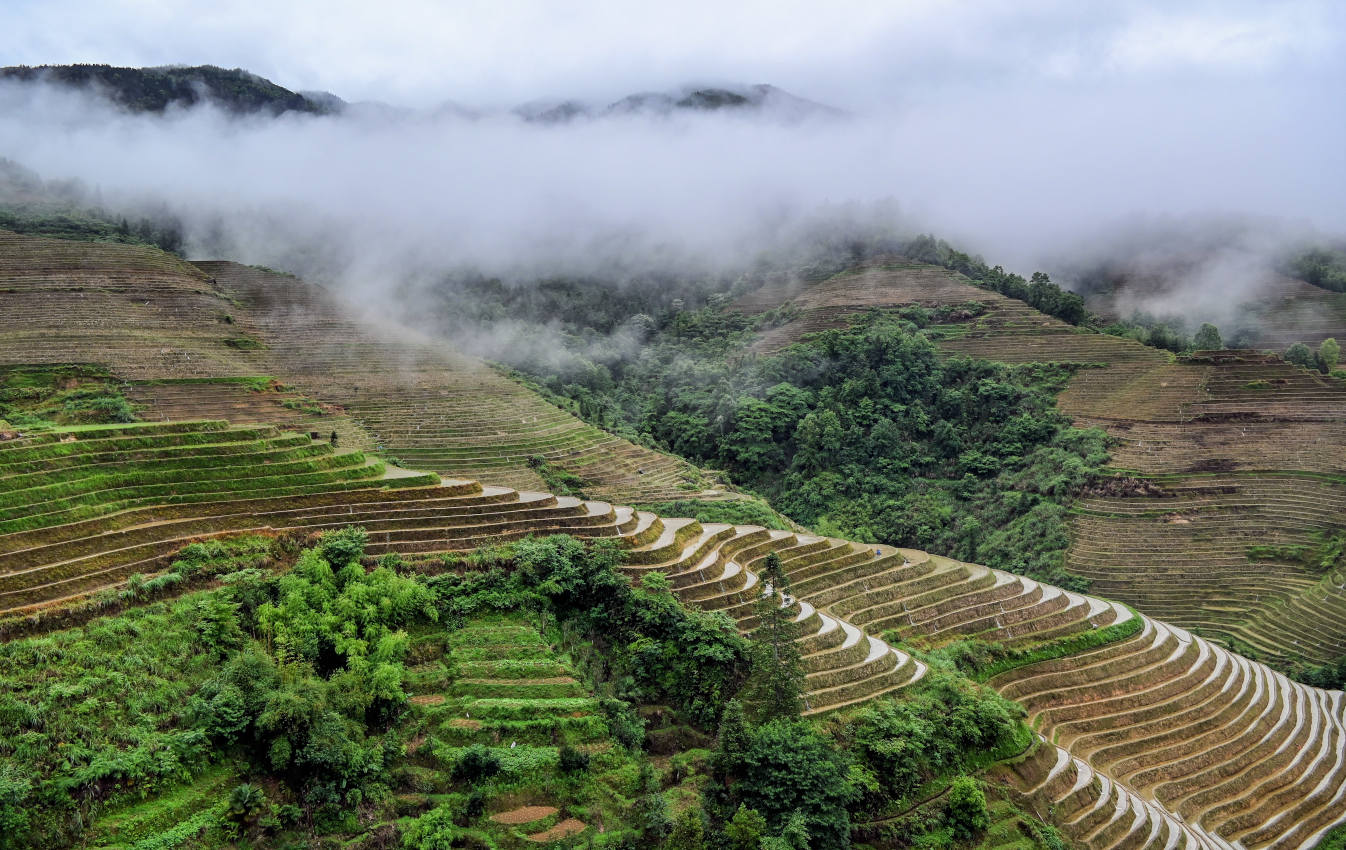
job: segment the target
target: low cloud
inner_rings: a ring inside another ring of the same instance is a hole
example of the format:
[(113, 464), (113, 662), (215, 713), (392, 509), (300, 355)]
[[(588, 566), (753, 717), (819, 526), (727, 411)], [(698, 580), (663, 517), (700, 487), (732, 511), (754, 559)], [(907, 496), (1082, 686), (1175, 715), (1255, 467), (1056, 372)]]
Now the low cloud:
[(764, 112), (617, 116), (542, 126), (501, 111), (470, 119), (446, 110), (352, 110), (344, 115), (231, 118), (208, 106), (156, 115), (129, 115), (88, 94), (40, 86), (0, 85), (0, 154), (53, 178), (79, 178), (117, 209), (168, 208), (184, 222), (189, 256), (230, 258), (284, 268), (335, 284), (369, 302), (394, 301), (447, 270), (467, 270), (518, 281), (564, 274), (598, 274), (624, 280), (657, 270), (729, 275), (765, 255), (797, 252), (819, 231), (904, 235), (930, 231), (1021, 273), (1043, 268), (1065, 276), (1122, 246), (1144, 263), (1161, 261), (1167, 237), (1234, 217), (1259, 222), (1230, 254), (1191, 269), (1188, 295), (1228, 297), (1232, 281), (1261, 279), (1268, 256), (1286, 239), (1346, 232), (1346, 196), (1340, 184), (1346, 117), (1330, 106), (1339, 93), (1326, 75), (1293, 70), (1232, 85), (1228, 76), (1178, 75), (1045, 82), (1041, 79), (908, 94), (849, 116), (783, 122)]

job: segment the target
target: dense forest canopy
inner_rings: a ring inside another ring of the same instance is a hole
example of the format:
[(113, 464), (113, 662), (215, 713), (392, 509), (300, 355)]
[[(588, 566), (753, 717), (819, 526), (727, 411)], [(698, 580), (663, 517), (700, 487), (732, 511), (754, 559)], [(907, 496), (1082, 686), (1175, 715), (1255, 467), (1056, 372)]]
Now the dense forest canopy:
[(717, 305), (677, 313), (650, 335), (635, 357), (589, 347), (564, 374), (548, 374), (548, 362), (519, 365), (552, 392), (571, 400), (586, 418), (706, 465), (727, 470), (735, 481), (764, 495), (776, 509), (819, 531), (865, 541), (912, 545), (1074, 586), (1079, 582), (1059, 569), (1068, 542), (1064, 507), (1098, 472), (1107, 455), (1102, 432), (1075, 429), (1054, 410), (1054, 397), (1069, 376), (1069, 369), (1045, 365), (1010, 367), (959, 359), (941, 359), (923, 330), (935, 327), (940, 313), (912, 307), (895, 316), (871, 313), (851, 328), (823, 332), (771, 358), (745, 352), (755, 321)]

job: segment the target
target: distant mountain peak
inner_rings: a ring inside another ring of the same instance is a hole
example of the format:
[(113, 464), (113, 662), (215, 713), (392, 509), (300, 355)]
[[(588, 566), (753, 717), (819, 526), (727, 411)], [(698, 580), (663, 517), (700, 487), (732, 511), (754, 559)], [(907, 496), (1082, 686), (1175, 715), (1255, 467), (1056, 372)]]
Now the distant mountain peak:
[(797, 96), (770, 84), (742, 85), (702, 85), (691, 84), (669, 91), (651, 91), (635, 93), (603, 106), (572, 100), (535, 101), (517, 108), (513, 111), (528, 121), (542, 123), (564, 123), (575, 120), (638, 114), (664, 116), (682, 111), (695, 112), (723, 111), (728, 112), (756, 112), (789, 122), (818, 118), (841, 118), (849, 114), (842, 110)]
[(326, 92), (302, 94), (282, 87), (265, 78), (240, 68), (226, 69), (211, 65), (171, 65), (143, 68), (119, 67), (101, 64), (74, 64), (70, 65), (14, 66), (0, 68), (0, 79), (28, 83), (42, 82), (93, 91), (131, 112), (161, 113), (171, 107), (191, 107), (206, 101), (234, 114), (281, 114), (287, 112), (326, 114), (341, 111), (346, 104), (338, 97)]

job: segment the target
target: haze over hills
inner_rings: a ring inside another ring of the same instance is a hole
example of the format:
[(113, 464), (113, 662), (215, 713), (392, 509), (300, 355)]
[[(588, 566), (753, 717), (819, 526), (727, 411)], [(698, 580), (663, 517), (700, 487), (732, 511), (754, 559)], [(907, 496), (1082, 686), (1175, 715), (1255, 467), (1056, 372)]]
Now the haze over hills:
[[(0, 68), (0, 80), (28, 84), (47, 84), (91, 93), (133, 113), (161, 113), (170, 108), (184, 109), (210, 103), (234, 115), (259, 114), (277, 116), (292, 112), (320, 115), (341, 114), (350, 109), (366, 116), (376, 115), (391, 120), (427, 115), (477, 119), (501, 113), (449, 103), (430, 110), (415, 110), (376, 101), (349, 103), (331, 92), (295, 92), (240, 68), (229, 70), (210, 65), (133, 68), (83, 65), (12, 66)], [(573, 100), (534, 101), (505, 111), (531, 122), (546, 124), (629, 115), (666, 116), (676, 112), (743, 112), (789, 122), (816, 119), (845, 117), (845, 111), (802, 98), (768, 84), (712, 86), (687, 85), (673, 91), (634, 93), (606, 105)]]
[(1342, 850), (1346, 845), (1346, 340), (1346, 212), (1334, 182), (1346, 133), (1336, 102), (1346, 61), (1346, 10), (1336, 3), (983, 3), (683, 4), (629, 10), (608, 3), (302, 4), (258, 0), (203, 9), (124, 0), (0, 4), (0, 30), (15, 37), (0, 76), (0, 850), (524, 850)]

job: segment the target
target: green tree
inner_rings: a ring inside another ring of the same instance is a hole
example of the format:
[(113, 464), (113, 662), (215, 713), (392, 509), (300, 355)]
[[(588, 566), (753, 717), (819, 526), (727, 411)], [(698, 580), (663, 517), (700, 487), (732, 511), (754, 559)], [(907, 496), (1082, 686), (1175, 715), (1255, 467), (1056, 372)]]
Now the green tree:
[(801, 812), (796, 812), (791, 814), (781, 831), (779, 835), (764, 838), (761, 843), (761, 850), (810, 850), (810, 838), (807, 826), (807, 820)]
[(498, 755), (481, 744), (475, 744), (463, 751), (452, 767), (452, 776), (454, 780), (475, 783), (487, 780), (501, 771), (501, 761)]
[(767, 829), (767, 823), (762, 815), (744, 804), (740, 806), (724, 829), (724, 834), (729, 850), (760, 850), (762, 839)]
[(745, 687), (745, 699), (752, 707), (755, 718), (760, 722), (780, 718), (787, 719), (798, 718), (802, 709), (802, 694), (805, 682), (802, 660), (794, 640), (792, 611), (781, 604), (788, 598), (789, 582), (778, 555), (774, 552), (767, 554), (759, 579), (765, 587), (756, 605), (758, 624), (754, 631), (753, 668)]
[(1303, 343), (1295, 343), (1285, 350), (1284, 358), (1287, 362), (1307, 368), (1314, 368), (1315, 364), (1312, 350), (1308, 346)]
[(730, 812), (747, 808), (765, 819), (767, 831), (779, 835), (797, 818), (799, 827), (807, 832), (812, 850), (842, 850), (849, 847), (850, 822), (848, 807), (859, 799), (848, 759), (806, 721), (777, 719), (760, 726), (751, 733), (749, 744), (737, 768), (738, 780), (727, 789), (708, 789), (708, 801), (717, 817), (726, 818)]
[(1198, 350), (1219, 350), (1225, 348), (1219, 331), (1215, 325), (1208, 323), (1203, 323), (1193, 338), (1193, 347)]
[(1340, 347), (1335, 338), (1327, 338), (1320, 345), (1318, 352), (1318, 356), (1324, 366), (1324, 371), (1329, 373), (1335, 369), (1340, 359)]
[(946, 815), (955, 838), (960, 841), (969, 841), (982, 833), (989, 826), (989, 819), (984, 792), (977, 780), (969, 776), (963, 775), (956, 778), (950, 787)]
[(449, 805), (442, 805), (420, 816), (404, 828), (402, 846), (408, 850), (451, 850), (464, 831), (455, 824), (455, 814)]
[(725, 706), (717, 732), (716, 747), (711, 756), (710, 765), (712, 777), (719, 787), (728, 791), (741, 776), (744, 768), (746, 755), (751, 744), (751, 736), (746, 724), (743, 706), (739, 700), (735, 699), (729, 701)]
[(668, 850), (705, 850), (705, 827), (702, 813), (700, 809), (693, 807), (685, 810), (678, 816), (669, 837), (664, 846)]

